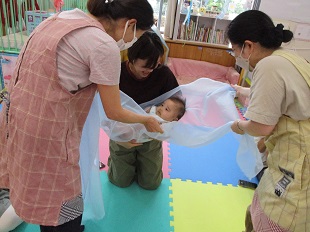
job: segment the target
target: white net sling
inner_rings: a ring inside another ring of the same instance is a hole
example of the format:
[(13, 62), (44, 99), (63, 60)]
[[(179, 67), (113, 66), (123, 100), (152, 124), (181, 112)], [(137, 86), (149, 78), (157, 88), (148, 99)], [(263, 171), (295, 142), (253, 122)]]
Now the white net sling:
[[(184, 146), (193, 147), (205, 146), (232, 131), (230, 127), (235, 120), (240, 118), (234, 102), (235, 90), (228, 84), (216, 81), (206, 78), (201, 78), (187, 85), (182, 85), (164, 94), (157, 98), (143, 104), (139, 105), (128, 96), (121, 92), (121, 98), (122, 106), (127, 109), (140, 114), (148, 114), (143, 110), (147, 107), (156, 105), (173, 95), (182, 93), (182, 97), (186, 99), (186, 113), (178, 122), (170, 122), (168, 127), (162, 129), (166, 131), (162, 134), (149, 132), (140, 124), (127, 124), (114, 121), (107, 118), (103, 109), (99, 95), (96, 95), (85, 125), (83, 131), (80, 151), (81, 155), (80, 162), (82, 177), (83, 194), (85, 201), (85, 207), (91, 207), (92, 211), (86, 211), (83, 217), (86, 221), (88, 216), (93, 219), (103, 217), (104, 214), (99, 172), (99, 155), (98, 146), (100, 128), (102, 128), (112, 140), (119, 141), (129, 141), (144, 136), (159, 140), (164, 140), (176, 144)], [(236, 156), (237, 162), (240, 168), (249, 179), (254, 178), (263, 167), (261, 156), (257, 148), (253, 137), (248, 135), (238, 135), (234, 133), (237, 143), (239, 143), (239, 148)]]

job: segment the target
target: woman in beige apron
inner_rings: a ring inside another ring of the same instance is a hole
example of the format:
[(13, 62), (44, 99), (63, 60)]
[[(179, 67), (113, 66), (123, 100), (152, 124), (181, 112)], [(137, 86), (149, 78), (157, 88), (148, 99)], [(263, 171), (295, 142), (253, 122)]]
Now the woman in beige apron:
[(305, 232), (310, 231), (310, 204), (309, 200), (310, 192), (310, 107), (310, 64), (304, 59), (294, 53), (286, 51), (280, 47), (283, 42), (289, 42), (293, 36), (292, 32), (284, 29), (282, 23), (275, 26), (271, 19), (263, 12), (251, 10), (243, 13), (236, 17), (229, 25), (227, 34), (236, 58), (236, 64), (247, 70), (253, 71), (249, 106), (245, 115), (247, 121), (238, 120), (233, 123), (232, 129), (235, 133), (242, 134), (246, 133), (255, 136), (266, 136), (266, 144), (269, 154), (267, 160), (268, 167), (265, 171), (261, 180), (255, 192), (252, 204), (250, 209), (254, 232), (272, 232), (276, 231)]

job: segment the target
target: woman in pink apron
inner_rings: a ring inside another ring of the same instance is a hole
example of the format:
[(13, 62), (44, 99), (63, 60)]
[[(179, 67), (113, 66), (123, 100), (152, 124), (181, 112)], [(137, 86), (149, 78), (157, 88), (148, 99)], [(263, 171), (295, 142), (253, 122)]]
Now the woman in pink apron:
[(115, 120), (127, 123), (142, 123), (151, 132), (162, 132), (159, 124), (153, 117), (138, 115), (122, 108), (120, 104), (119, 83), (121, 62), (120, 55), (120, 50), (128, 48), (147, 30), (153, 25), (153, 10), (147, 0), (88, 0), (87, 7), (89, 14), (77, 9), (62, 12), (45, 20), (32, 33), (20, 53), (13, 76), (10, 82), (6, 103), (3, 108), (0, 121), (0, 187), (10, 189), (10, 199), (17, 215), (27, 222), (40, 225), (41, 231), (80, 231), (80, 226), (83, 209), (83, 202), (81, 194), (81, 182), (79, 162), (79, 148), (82, 129), (90, 108), (95, 92), (99, 91), (103, 107), (108, 117)]

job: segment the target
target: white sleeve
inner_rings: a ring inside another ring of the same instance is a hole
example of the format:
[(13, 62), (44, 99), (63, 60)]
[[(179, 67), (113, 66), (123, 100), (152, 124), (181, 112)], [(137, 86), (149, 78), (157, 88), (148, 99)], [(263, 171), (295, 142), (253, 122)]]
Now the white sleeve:
[(8, 209), (4, 212), (0, 219), (0, 231), (3, 232), (8, 232), (13, 230), (24, 221), (16, 214), (14, 209), (12, 205), (10, 205)]

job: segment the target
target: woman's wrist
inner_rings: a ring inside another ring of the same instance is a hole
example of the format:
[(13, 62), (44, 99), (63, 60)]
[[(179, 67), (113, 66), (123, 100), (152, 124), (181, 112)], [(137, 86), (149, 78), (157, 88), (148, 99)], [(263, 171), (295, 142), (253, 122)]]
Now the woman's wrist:
[(237, 123), (237, 127), (240, 131), (244, 132), (244, 131), (240, 126), (240, 120), (238, 120)]
[(152, 122), (153, 118), (154, 117), (147, 115), (143, 115), (144, 119), (143, 124), (145, 125), (149, 123), (150, 123), (151, 120)]

